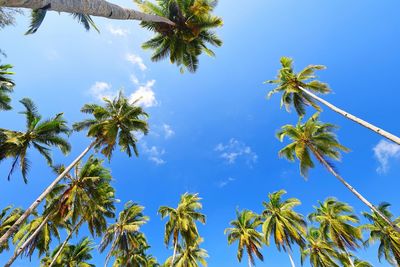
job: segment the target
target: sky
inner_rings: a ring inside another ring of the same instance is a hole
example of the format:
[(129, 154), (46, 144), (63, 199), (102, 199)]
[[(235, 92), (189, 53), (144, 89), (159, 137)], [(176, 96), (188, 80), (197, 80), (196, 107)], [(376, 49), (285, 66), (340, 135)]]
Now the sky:
[[(220, 0), (215, 13), (224, 19), (224, 26), (217, 31), (225, 44), (216, 50), (216, 58), (201, 56), (197, 74), (180, 73), (178, 68), (167, 61), (154, 63), (150, 59), (151, 53), (141, 49), (141, 44), (152, 36), (133, 21), (116, 21), (99, 18), (93, 18), (102, 33), (87, 32), (67, 14), (49, 13), (37, 34), (25, 36), (29, 21), (28, 12), (17, 18), (17, 25), (0, 30), (0, 47), (7, 55), (1, 62), (14, 65), (16, 87), (13, 99), (14, 110), (0, 113), (0, 127), (23, 130), (25, 118), (17, 113), (23, 109), (18, 99), (29, 97), (35, 101), (45, 118), (63, 111), (70, 124), (86, 117), (79, 110), (86, 103), (100, 103), (101, 97), (113, 97), (121, 88), (132, 100), (141, 95), (141, 104), (150, 115), (150, 133), (139, 141), (139, 158), (129, 158), (121, 153), (115, 153), (111, 162), (104, 163), (111, 168), (118, 199), (122, 200), (117, 206), (119, 212), (127, 201), (131, 200), (145, 206), (145, 213), (151, 220), (142, 228), (151, 246), (150, 252), (162, 262), (173, 253), (164, 246), (163, 239), (165, 222), (157, 214), (158, 207), (163, 205), (176, 206), (182, 193), (189, 192), (200, 193), (208, 223), (198, 228), (204, 240), (203, 246), (209, 253), (209, 267), (247, 266), (247, 258), (240, 264), (236, 258), (236, 245), (228, 246), (224, 230), (235, 217), (235, 210), (248, 209), (260, 213), (269, 193), (282, 189), (287, 191), (287, 197), (298, 197), (302, 203), (296, 210), (305, 215), (313, 211), (313, 207), (328, 197), (333, 196), (352, 205), (360, 219), (367, 208), (321, 166), (312, 169), (308, 180), (304, 180), (299, 173), (298, 165), (279, 158), (277, 152), (284, 146), (274, 135), (282, 125), (297, 123), (297, 115), (280, 108), (280, 97), (276, 95), (267, 101), (266, 94), (272, 88), (262, 83), (276, 76), (281, 56), (294, 57), (296, 71), (310, 64), (324, 64), (328, 69), (317, 74), (319, 79), (330, 84), (333, 93), (323, 97), (328, 101), (394, 134), (400, 134), (400, 125), (397, 120), (400, 109), (397, 77), (398, 73), (400, 38), (399, 1), (392, 0), (384, 1), (250, 0)], [(393, 204), (391, 210), (396, 216), (400, 215), (398, 187), (400, 148), (368, 130), (345, 119), (324, 107), (321, 120), (339, 125), (338, 135), (340, 142), (351, 149), (336, 166), (342, 176), (373, 203), (388, 202)], [(9, 182), (6, 177), (10, 162), (5, 160), (0, 166), (0, 208), (12, 204), (17, 207), (27, 207), (51, 181), (54, 177), (42, 158), (34, 152), (29, 152), (32, 163), (28, 185), (24, 184), (18, 171)], [(89, 144), (90, 140), (80, 133), (71, 135), (72, 152), (66, 157), (54, 150), (54, 162), (68, 163)], [(261, 250), (265, 258), (264, 263), (257, 262), (257, 266), (289, 266), (289, 257), (272, 246)], [(377, 245), (356, 254), (376, 266), (389, 266), (384, 260), (380, 263), (377, 258)], [(16, 267), (39, 266), (36, 253), (31, 260), (23, 258), (14, 263)], [(99, 267), (104, 263), (105, 255), (94, 250), (92, 263)], [(126, 0), (115, 0), (114, 3), (133, 8), (133, 4)], [(0, 254), (0, 263), (5, 262), (11, 253)], [(84, 226), (75, 241), (86, 235), (87, 231)], [(295, 251), (295, 262), (300, 265), (299, 252)]]

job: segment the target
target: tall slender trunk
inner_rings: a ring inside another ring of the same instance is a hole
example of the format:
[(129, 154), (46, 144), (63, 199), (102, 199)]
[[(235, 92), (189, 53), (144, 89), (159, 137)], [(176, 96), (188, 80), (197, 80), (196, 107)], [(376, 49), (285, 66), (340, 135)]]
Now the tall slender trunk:
[(42, 229), (48, 221), (50, 217), (50, 215), (47, 215), (36, 229), (22, 245), (15, 251), (13, 255), (9, 260), (4, 266), (4, 267), (8, 267), (12, 265), (16, 259), (24, 250), (29, 244), (38, 234)]
[(32, 0), (28, 1), (24, 0), (0, 0), (0, 6), (5, 7), (26, 8), (35, 10), (43, 8), (53, 11), (71, 13), (77, 13), (94, 16), (104, 17), (109, 19), (124, 20), (134, 20), (166, 23), (172, 25), (176, 24), (167, 18), (149, 14), (126, 8), (116, 5), (104, 0)]
[(343, 179), (328, 163), (317, 151), (313, 150), (312, 150), (314, 154), (317, 158), (332, 175), (333, 175), (344, 185), (360, 200), (379, 216), (387, 223), (393, 227), (396, 231), (400, 233), (400, 228), (396, 225), (388, 218), (381, 212), (371, 203), (365, 198), (352, 186)]
[(295, 265), (292, 255), (291, 249), (289, 247), (287, 250), (288, 254), (291, 264), (292, 267), (295, 267)]
[(174, 248), (173, 255), (171, 263), (171, 267), (175, 266), (174, 265), (175, 260), (177, 251), (178, 242), (178, 238), (175, 238), (174, 236)]
[(52, 267), (56, 261), (57, 259), (60, 255), (64, 248), (67, 244), (71, 238), (73, 234), (74, 233), (76, 232), (84, 221), (82, 218), (76, 226), (72, 229), (63, 243), (59, 249), (56, 254), (53, 258), (49, 266), (47, 267)]
[(346, 247), (344, 247), (344, 251), (347, 256), (348, 259), (351, 267), (355, 267), (354, 263), (351, 257), (349, 252), (347, 251)]
[(330, 108), (330, 109), (343, 116), (369, 129), (391, 141), (400, 145), (400, 138), (394, 135), (363, 120), (337, 107), (321, 98), (309, 91), (301, 87), (299, 87), (300, 90), (306, 94), (314, 99)]
[(107, 267), (108, 263), (108, 262), (110, 259), (111, 255), (117, 244), (115, 241), (117, 236), (117, 232), (115, 232), (114, 235), (114, 242), (111, 248), (111, 249), (106, 257), (106, 258), (105, 262), (104, 267)]
[(37, 207), (54, 188), (64, 177), (93, 147), (98, 141), (93, 141), (67, 168), (42, 192), (42, 193), (19, 218), (7, 231), (0, 239), (0, 247), (18, 230), (20, 226)]

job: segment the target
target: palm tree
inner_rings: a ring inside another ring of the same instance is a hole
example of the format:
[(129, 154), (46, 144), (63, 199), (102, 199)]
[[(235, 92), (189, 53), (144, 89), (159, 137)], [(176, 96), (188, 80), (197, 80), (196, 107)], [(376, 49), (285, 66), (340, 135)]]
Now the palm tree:
[(126, 203), (123, 211), (119, 213), (118, 220), (113, 224), (108, 227), (103, 237), (99, 249), (102, 253), (111, 243), (111, 248), (106, 258), (105, 265), (106, 266), (111, 256), (121, 252), (128, 254), (131, 250), (139, 248), (146, 244), (146, 241), (144, 237), (140, 232), (140, 228), (148, 221), (148, 217), (143, 215), (144, 207), (132, 202)]
[(286, 109), (289, 110), (290, 105), (293, 105), (300, 116), (305, 115), (305, 106), (310, 105), (319, 111), (321, 109), (315, 101), (323, 104), (335, 112), (351, 120), (400, 145), (400, 138), (353, 115), (335, 106), (316, 95), (317, 94), (326, 94), (331, 92), (331, 91), (328, 85), (317, 80), (315, 80), (315, 71), (325, 69), (325, 66), (321, 65), (310, 65), (298, 73), (295, 73), (293, 69), (293, 59), (286, 57), (281, 57), (281, 63), (282, 67), (279, 71), (276, 80), (270, 80), (265, 83), (277, 84), (279, 86), (269, 92), (268, 96), (281, 92), (282, 94), (281, 105), (285, 105)]
[[(383, 255), (387, 261), (394, 266), (400, 265), (400, 235), (398, 232), (394, 231), (392, 227), (375, 212), (369, 213), (364, 212), (363, 215), (371, 223), (362, 226), (369, 231), (369, 237), (365, 244), (372, 244), (378, 241), (380, 242), (378, 250), (378, 255), (380, 261)], [(390, 203), (383, 203), (378, 206), (379, 211), (385, 215), (392, 220), (393, 216), (389, 210)], [(393, 222), (400, 226), (400, 218), (398, 218)]]
[[(91, 252), (94, 248), (94, 244), (90, 239), (86, 237), (80, 241), (75, 245), (67, 245), (65, 249), (63, 250), (62, 257), (59, 257), (57, 261), (53, 266), (58, 267), (93, 267), (96, 265), (88, 263), (92, 258)], [(46, 257), (42, 259), (41, 264), (42, 267), (48, 267), (51, 260), (54, 256), (59, 249), (60, 248), (56, 248), (52, 254), (53, 257)]]
[(282, 195), (286, 194), (286, 191), (282, 190), (269, 194), (269, 202), (264, 202), (263, 204), (265, 208), (262, 214), (264, 220), (262, 229), (267, 247), (270, 243), (270, 236), (274, 236), (275, 243), (279, 251), (282, 249), (288, 252), (291, 264), (294, 267), (295, 265), (291, 254), (292, 250), (292, 244), (295, 243), (301, 247), (301, 248), (305, 246), (305, 241), (304, 237), (306, 234), (306, 223), (302, 215), (293, 210), (295, 207), (301, 204), (300, 199), (292, 198), (282, 201)]
[(13, 108), (10, 105), (10, 101), (11, 101), (10, 97), (7, 95), (12, 92), (14, 92), (13, 91), (15, 84), (9, 77), (9, 75), (13, 75), (14, 73), (8, 70), (12, 69), (12, 65), (6, 64), (8, 65), (0, 65), (0, 110), (9, 110)]
[(208, 254), (206, 250), (200, 248), (200, 244), (204, 241), (201, 237), (198, 237), (190, 243), (184, 243), (183, 247), (178, 246), (178, 251), (176, 257), (175, 262), (172, 262), (172, 256), (167, 261), (168, 265), (173, 265), (177, 267), (198, 267), (200, 263), (202, 267), (203, 266), (207, 266), (206, 258), (208, 258)]
[(192, 194), (186, 193), (181, 196), (181, 198), (177, 208), (175, 208), (164, 206), (160, 207), (158, 211), (162, 218), (169, 217), (169, 219), (165, 227), (164, 243), (168, 247), (172, 238), (172, 244), (174, 248), (173, 255), (171, 261), (171, 267), (174, 264), (179, 242), (180, 238), (187, 243), (189, 243), (194, 240), (199, 236), (196, 224), (196, 220), (204, 224), (206, 223), (206, 216), (198, 211), (202, 210), (201, 198), (196, 194)]
[(306, 247), (302, 250), (301, 255), (301, 261), (303, 265), (307, 257), (311, 258), (310, 259), (310, 263), (312, 267), (339, 267), (338, 262), (337, 264), (338, 253), (335, 249), (335, 244), (332, 242), (323, 238), (323, 234), (319, 230), (315, 228), (310, 228), (306, 237), (307, 241)]
[(6, 233), (0, 237), (0, 246), (5, 243), (12, 234), (17, 231), (19, 227), (54, 188), (93, 147), (102, 152), (110, 160), (113, 151), (118, 143), (122, 151), (127, 153), (130, 158), (133, 152), (138, 155), (135, 133), (140, 132), (146, 135), (148, 132), (147, 115), (140, 106), (136, 106), (136, 102), (132, 103), (120, 92), (118, 96), (113, 100), (104, 99), (105, 107), (95, 104), (87, 104), (82, 108), (82, 112), (92, 114), (95, 119), (89, 119), (74, 125), (75, 130), (80, 131), (84, 129), (88, 129), (88, 137), (94, 139), (90, 145), (68, 166), (54, 180), (30, 206)]
[(284, 157), (290, 161), (294, 161), (297, 157), (300, 163), (300, 172), (302, 176), (307, 177), (309, 169), (315, 167), (311, 155), (312, 155), (334, 176), (345, 186), (359, 199), (366, 205), (384, 219), (389, 224), (393, 226), (396, 230), (400, 232), (400, 228), (395, 225), (382, 213), (336, 172), (333, 166), (329, 161), (329, 159), (340, 160), (340, 151), (349, 151), (349, 149), (339, 143), (333, 131), (336, 127), (336, 126), (319, 121), (319, 115), (317, 112), (303, 124), (301, 124), (300, 119), (297, 125), (284, 125), (277, 135), (281, 143), (286, 136), (293, 141), (288, 145), (279, 151), (279, 156)]
[(42, 116), (39, 114), (35, 105), (30, 99), (25, 98), (20, 101), (24, 106), (27, 111), (21, 112), (26, 118), (26, 129), (24, 132), (18, 131), (13, 131), (4, 129), (0, 129), (3, 136), (0, 145), (0, 161), (4, 160), (8, 158), (12, 158), (13, 162), (8, 175), (8, 180), (10, 179), (19, 161), (19, 164), (23, 178), (25, 183), (27, 183), (27, 176), (30, 166), (30, 162), (27, 156), (28, 150), (32, 147), (38, 151), (47, 161), (50, 166), (52, 164), (52, 160), (50, 151), (50, 147), (58, 147), (66, 155), (70, 150), (70, 144), (61, 136), (64, 134), (69, 134), (70, 131), (64, 118), (61, 112), (54, 117), (46, 120), (42, 120)]
[[(18, 208), (12, 209), (14, 208), (10, 205), (1, 210), (0, 215), (0, 235), (1, 235), (7, 231), (14, 223), (22, 213), (22, 209)], [(9, 246), (8, 241), (1, 246), (0, 247), (0, 253), (1, 253), (5, 250), (9, 250)]]
[(319, 207), (314, 207), (316, 211), (309, 215), (310, 221), (319, 223), (321, 232), (324, 238), (329, 239), (342, 251), (347, 255), (349, 265), (353, 267), (355, 266), (347, 249), (354, 250), (359, 247), (359, 243), (362, 239), (362, 233), (360, 228), (353, 225), (351, 225), (360, 221), (353, 212), (353, 208), (346, 203), (340, 202), (333, 198), (328, 198), (323, 203), (319, 203)]
[(236, 214), (237, 218), (230, 222), (231, 228), (227, 228), (224, 233), (228, 235), (228, 244), (230, 245), (237, 241), (238, 245), (237, 257), (239, 262), (241, 262), (244, 250), (246, 250), (248, 257), (248, 263), (249, 267), (255, 266), (254, 254), (263, 262), (263, 256), (260, 251), (262, 244), (262, 234), (256, 230), (262, 223), (260, 217), (251, 211), (246, 210), (239, 212), (237, 210)]
[(222, 45), (222, 41), (217, 36), (211, 29), (219, 27), (223, 24), (222, 19), (211, 14), (219, 0), (158, 0), (156, 4), (146, 0), (135, 0), (143, 12), (168, 18), (175, 23), (174, 25), (149, 21), (140, 23), (142, 26), (157, 34), (148, 41), (143, 44), (144, 49), (153, 49), (152, 61), (159, 61), (169, 56), (170, 61), (180, 67), (183, 73), (183, 66), (191, 72), (195, 72), (198, 67), (198, 57), (204, 52), (211, 56), (215, 56), (214, 52), (207, 47), (207, 43), (218, 47)]

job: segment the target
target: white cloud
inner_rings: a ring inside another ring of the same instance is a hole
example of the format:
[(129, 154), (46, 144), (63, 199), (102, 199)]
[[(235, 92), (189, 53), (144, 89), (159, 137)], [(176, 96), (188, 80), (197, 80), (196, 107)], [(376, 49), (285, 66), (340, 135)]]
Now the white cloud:
[(252, 151), (252, 149), (244, 143), (233, 138), (232, 137), (227, 144), (221, 144), (223, 143), (218, 144), (215, 148), (215, 152), (216, 151), (220, 153), (220, 157), (224, 159), (228, 164), (234, 164), (238, 158), (243, 158), (246, 162), (247, 163), (251, 165), (251, 164), (256, 163), (258, 157), (256, 153)]
[(152, 107), (157, 105), (158, 103), (154, 92), (152, 88), (155, 84), (155, 80), (149, 80), (145, 85), (141, 85), (136, 91), (129, 96), (130, 101), (132, 102), (136, 101), (137, 104), (142, 106), (145, 107)]
[(218, 184), (218, 187), (221, 188), (225, 187), (229, 184), (235, 181), (237, 179), (235, 179), (231, 177), (227, 178), (226, 180), (222, 181)]
[(391, 159), (399, 159), (400, 157), (400, 146), (396, 144), (389, 142), (385, 140), (382, 140), (373, 148), (374, 154), (380, 165), (377, 169), (377, 172), (382, 174), (386, 173), (389, 169), (389, 164)]
[(164, 134), (165, 139), (168, 139), (175, 135), (175, 132), (170, 125), (166, 124), (163, 124), (163, 128)]
[(129, 34), (129, 30), (116, 26), (114, 26), (110, 24), (109, 26), (108, 24), (107, 30), (113, 35), (123, 37), (127, 36)]
[(157, 165), (162, 165), (166, 163), (166, 161), (161, 157), (165, 154), (165, 150), (158, 147), (154, 146), (149, 147), (146, 142), (143, 142), (142, 145), (142, 149), (144, 154), (146, 154), (149, 160), (153, 162)]
[(131, 74), (130, 77), (131, 82), (135, 85), (139, 85), (139, 79), (135, 76), (137, 75)]
[(104, 82), (97, 82), (89, 89), (89, 93), (95, 98), (99, 100), (103, 100), (101, 99), (106, 98), (112, 99), (111, 98), (115, 97), (116, 93), (116, 92), (113, 91), (112, 88), (111, 84)]
[(125, 59), (133, 64), (138, 66), (140, 70), (144, 71), (147, 70), (147, 66), (144, 64), (143, 60), (140, 56), (130, 53), (128, 53), (125, 58)]

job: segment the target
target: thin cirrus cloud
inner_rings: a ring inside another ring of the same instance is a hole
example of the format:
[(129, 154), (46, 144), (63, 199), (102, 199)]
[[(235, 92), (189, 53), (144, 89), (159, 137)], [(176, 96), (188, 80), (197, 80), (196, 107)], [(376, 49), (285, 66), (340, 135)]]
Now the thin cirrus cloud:
[(139, 56), (135, 54), (131, 53), (127, 53), (125, 57), (126, 60), (134, 65), (138, 66), (141, 71), (143, 71), (147, 70), (147, 66), (144, 63), (143, 59)]
[(121, 27), (116, 26), (109, 24), (111, 25), (108, 25), (107, 29), (112, 35), (122, 37), (127, 37), (125, 36), (129, 35), (129, 30), (126, 29)]
[(379, 166), (376, 171), (380, 174), (384, 174), (388, 172), (390, 168), (390, 162), (395, 159), (400, 159), (400, 146), (396, 144), (389, 142), (385, 140), (381, 140), (373, 149), (375, 158), (379, 161)]
[(216, 146), (214, 150), (219, 153), (220, 158), (221, 158), (228, 164), (235, 164), (239, 159), (244, 160), (247, 164), (252, 165), (256, 163), (258, 158), (257, 154), (248, 146), (243, 142), (233, 138), (231, 138), (226, 144), (220, 143)]
[(98, 81), (94, 83), (89, 90), (89, 94), (97, 100), (103, 100), (101, 99), (106, 98), (110, 99), (116, 96), (117, 92), (113, 91), (112, 89), (112, 85), (106, 82), (100, 82)]
[(168, 139), (174, 136), (175, 134), (175, 132), (170, 125), (166, 124), (163, 124), (163, 128), (164, 134), (165, 139)]
[(223, 188), (225, 187), (236, 180), (235, 178), (229, 177), (227, 179), (219, 182), (218, 185), (219, 188)]
[(154, 146), (148, 146), (146, 142), (142, 142), (142, 152), (146, 155), (148, 159), (157, 165), (162, 165), (166, 163), (166, 161), (162, 158), (165, 153), (165, 150), (161, 148)]

